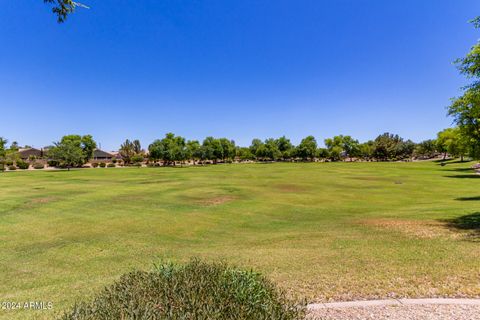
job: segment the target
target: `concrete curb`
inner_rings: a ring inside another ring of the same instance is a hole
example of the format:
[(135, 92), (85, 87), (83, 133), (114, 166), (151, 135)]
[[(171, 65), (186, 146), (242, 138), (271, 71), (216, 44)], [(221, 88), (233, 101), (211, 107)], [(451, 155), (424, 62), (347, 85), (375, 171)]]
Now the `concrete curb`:
[(426, 299), (396, 299), (378, 300), (356, 301), (341, 302), (323, 303), (319, 303), (309, 304), (307, 307), (308, 310), (314, 310), (332, 308), (342, 308), (365, 307), (386, 306), (390, 306), (397, 305), (395, 306), (410, 305), (476, 305), (480, 306), (480, 299), (466, 299), (444, 298), (430, 298)]

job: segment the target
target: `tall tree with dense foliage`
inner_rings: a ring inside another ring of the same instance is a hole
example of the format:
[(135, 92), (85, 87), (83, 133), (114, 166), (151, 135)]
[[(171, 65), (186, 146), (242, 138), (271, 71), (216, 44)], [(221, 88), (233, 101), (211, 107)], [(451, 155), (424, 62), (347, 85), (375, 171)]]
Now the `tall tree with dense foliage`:
[(462, 161), (464, 157), (468, 152), (469, 143), (468, 139), (463, 135), (461, 130), (457, 127), (453, 128), (448, 128), (438, 133), (436, 143), (437, 149), (444, 154), (443, 158), (445, 161), (447, 154), (449, 154), (454, 157), (460, 157)]
[(296, 151), (296, 156), (300, 158), (305, 161), (309, 160), (313, 161), (317, 154), (317, 144), (316, 139), (312, 136), (307, 136), (306, 138), (302, 139), (301, 143), (297, 146)]
[(383, 161), (399, 160), (404, 159), (411, 158), (413, 155), (415, 144), (409, 140), (405, 141), (398, 135), (389, 133), (385, 133), (379, 136), (374, 140), (374, 144), (373, 156), (376, 160)]
[(219, 139), (218, 139), (221, 149), (220, 154), (218, 155), (222, 155), (220, 157), (223, 161), (228, 160), (232, 160), (235, 156), (236, 152), (236, 148), (235, 143), (233, 140), (229, 140), (226, 138), (221, 138)]
[(324, 144), (325, 144), (327, 151), (327, 157), (332, 161), (337, 161), (341, 160), (344, 155), (343, 154), (344, 151), (341, 145), (341, 137), (339, 136), (334, 136), (336, 137), (324, 139)]
[[(470, 154), (476, 158), (480, 157), (480, 41), (477, 42), (466, 56), (456, 61), (457, 67), (460, 73), (473, 80), (471, 84), (464, 88), (463, 95), (453, 99), (451, 104), (448, 109), (448, 114), (454, 118), (454, 122), (458, 125), (464, 137), (468, 138), (467, 142), (470, 144)], [(480, 18), (478, 17), (472, 21), (476, 28), (480, 28)]]
[(63, 139), (59, 142), (54, 143), (54, 147), (50, 148), (48, 153), (48, 157), (58, 162), (61, 167), (65, 167), (69, 170), (73, 167), (79, 167), (85, 163), (85, 154), (80, 143), (76, 139), (72, 139), (67, 136), (67, 138)]
[(266, 139), (264, 143), (262, 149), (261, 147), (263, 157), (266, 159), (273, 161), (277, 161), (278, 159), (282, 157), (282, 152), (279, 150), (278, 145), (276, 140), (272, 138), (268, 138), (270, 139)]
[(171, 164), (175, 165), (177, 161), (182, 162), (187, 161), (188, 153), (187, 146), (185, 138), (180, 136), (176, 136), (172, 133), (167, 133), (164, 138), (160, 140), (156, 140), (151, 144), (149, 146), (149, 150), (150, 158), (154, 160), (162, 160), (164, 165), (166, 166)]
[(284, 160), (287, 160), (292, 158), (294, 154), (295, 148), (289, 139), (284, 136), (283, 136), (275, 140), (277, 147), (281, 154), (281, 158)]
[(60, 145), (63, 149), (61, 150), (71, 150), (68, 152), (72, 152), (73, 147), (80, 149), (82, 154), (82, 160), (83, 164), (89, 161), (93, 156), (93, 153), (97, 146), (96, 143), (91, 135), (86, 135), (82, 136), (78, 135), (67, 135), (62, 137), (61, 141), (56, 144), (56, 146)]
[(204, 138), (201, 148), (202, 154), (202, 160), (210, 160), (214, 162), (212, 163), (217, 163), (218, 159), (222, 159), (223, 157), (223, 150), (221, 142), (217, 139), (211, 136)]
[(197, 163), (195, 162), (200, 160), (202, 156), (201, 150), (201, 146), (198, 140), (188, 140), (186, 144), (187, 158), (193, 160), (193, 164), (195, 164)]
[(264, 144), (260, 139), (256, 138), (254, 139), (253, 139), (249, 148), (251, 153), (254, 155), (257, 160), (260, 159), (262, 154), (263, 154)]
[(339, 160), (346, 157), (350, 158), (355, 157), (359, 155), (359, 144), (358, 140), (354, 139), (350, 136), (339, 135), (332, 138), (325, 139), (324, 142), (330, 155), (330, 159), (334, 161)]

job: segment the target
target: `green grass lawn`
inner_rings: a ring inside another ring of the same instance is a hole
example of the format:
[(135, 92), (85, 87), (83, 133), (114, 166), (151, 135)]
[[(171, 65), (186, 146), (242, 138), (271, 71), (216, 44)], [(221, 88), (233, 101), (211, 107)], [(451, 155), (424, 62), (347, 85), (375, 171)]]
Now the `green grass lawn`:
[[(98, 290), (132, 268), (149, 269), (161, 259), (186, 260), (194, 256), (206, 259), (218, 259), (261, 271), (290, 292), (313, 301), (400, 296), (420, 297), (443, 296), (480, 296), (480, 178), (467, 169), (472, 163), (449, 163), (445, 168), (434, 162), (416, 163), (338, 163), (221, 165), (204, 167), (168, 168), (92, 169), (65, 171), (8, 172), (0, 175), (0, 301), (52, 301), (57, 313), (78, 299)], [(46, 318), (53, 316), (50, 311), (0, 311), (0, 319)]]

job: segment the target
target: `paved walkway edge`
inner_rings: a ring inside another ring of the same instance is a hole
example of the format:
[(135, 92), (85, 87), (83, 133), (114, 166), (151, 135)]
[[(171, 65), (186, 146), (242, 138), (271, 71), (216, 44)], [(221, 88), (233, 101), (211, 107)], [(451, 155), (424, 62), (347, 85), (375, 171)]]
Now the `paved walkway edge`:
[(480, 299), (466, 299), (444, 298), (431, 298), (427, 299), (397, 299), (377, 300), (355, 301), (342, 302), (322, 303), (316, 303), (307, 305), (308, 310), (314, 310), (330, 308), (339, 308), (362, 307), (388, 306), (395, 305), (464, 305), (476, 305), (480, 306)]

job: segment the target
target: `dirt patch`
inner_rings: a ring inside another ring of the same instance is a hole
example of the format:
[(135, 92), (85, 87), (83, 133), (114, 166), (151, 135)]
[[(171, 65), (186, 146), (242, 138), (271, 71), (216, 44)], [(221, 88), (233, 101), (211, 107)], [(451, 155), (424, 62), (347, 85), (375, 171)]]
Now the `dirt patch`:
[(36, 198), (31, 200), (30, 203), (33, 204), (44, 204), (55, 201), (57, 199), (53, 197), (45, 197), (43, 198)]
[(236, 199), (235, 197), (226, 195), (227, 196), (218, 196), (206, 199), (202, 199), (195, 202), (197, 203), (204, 206), (215, 206), (223, 204), (229, 202), (233, 201)]
[(300, 192), (304, 192), (308, 189), (305, 187), (293, 184), (280, 184), (275, 186), (276, 189), (282, 192), (293, 193)]
[(461, 235), (448, 229), (447, 229), (444, 223), (437, 221), (408, 220), (394, 219), (368, 219), (366, 220), (362, 220), (358, 222), (360, 224), (383, 230), (388, 230), (400, 232), (408, 236), (427, 239), (433, 238), (444, 237), (454, 238)]

